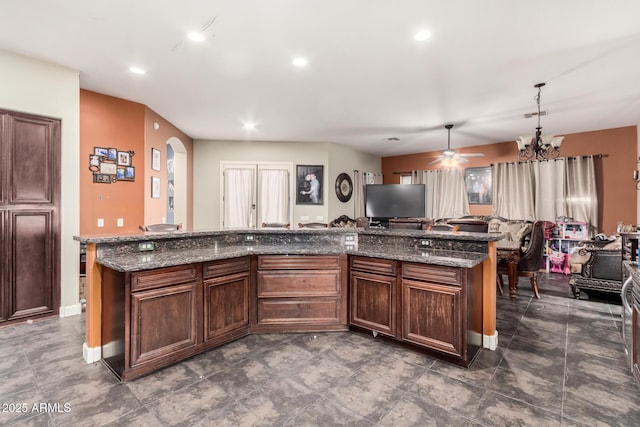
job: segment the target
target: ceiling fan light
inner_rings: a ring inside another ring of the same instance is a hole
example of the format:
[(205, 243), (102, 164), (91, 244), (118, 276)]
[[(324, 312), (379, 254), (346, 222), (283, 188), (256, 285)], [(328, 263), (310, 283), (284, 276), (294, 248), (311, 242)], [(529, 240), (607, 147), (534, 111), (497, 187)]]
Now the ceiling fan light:
[(442, 151), (442, 156), (449, 158), (453, 158), (455, 155), (455, 151), (448, 149)]

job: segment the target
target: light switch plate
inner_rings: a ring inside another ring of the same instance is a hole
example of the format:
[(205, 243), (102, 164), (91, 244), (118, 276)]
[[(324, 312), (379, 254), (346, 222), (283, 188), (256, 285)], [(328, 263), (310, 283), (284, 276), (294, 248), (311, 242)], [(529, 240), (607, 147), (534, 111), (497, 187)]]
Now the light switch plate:
[(104, 227), (104, 219), (102, 218), (98, 218), (97, 221), (97, 227)]
[(117, 218), (117, 227), (122, 227), (124, 226), (124, 222), (123, 218)]

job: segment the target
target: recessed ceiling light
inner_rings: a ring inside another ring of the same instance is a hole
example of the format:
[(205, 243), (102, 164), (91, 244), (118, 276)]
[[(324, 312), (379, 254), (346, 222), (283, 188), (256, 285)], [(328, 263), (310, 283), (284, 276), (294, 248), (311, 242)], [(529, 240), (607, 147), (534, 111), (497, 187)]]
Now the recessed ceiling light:
[(143, 68), (133, 66), (129, 68), (129, 71), (135, 74), (142, 75), (146, 74), (146, 72)]
[(293, 59), (292, 64), (297, 67), (304, 67), (308, 65), (308, 60), (302, 57), (298, 57)]
[(202, 42), (206, 39), (205, 35), (199, 32), (189, 32), (187, 36), (191, 41), (198, 42)]
[(414, 34), (414, 39), (417, 41), (424, 41), (430, 38), (431, 38), (432, 34), (431, 32), (425, 29), (422, 29)]
[(243, 124), (243, 128), (247, 130), (251, 130), (255, 129), (256, 125), (255, 123), (251, 122), (246, 122), (244, 123)]

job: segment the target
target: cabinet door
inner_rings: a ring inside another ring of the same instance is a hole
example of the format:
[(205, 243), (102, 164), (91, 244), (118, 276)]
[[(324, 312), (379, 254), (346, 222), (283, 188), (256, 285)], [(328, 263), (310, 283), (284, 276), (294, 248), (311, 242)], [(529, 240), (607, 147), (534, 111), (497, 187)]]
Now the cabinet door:
[(38, 315), (53, 314), (57, 309), (59, 301), (58, 286), (57, 250), (55, 237), (52, 231), (55, 227), (55, 219), (51, 210), (27, 209), (8, 211), (5, 231), (7, 252), (5, 259), (7, 271), (6, 278), (7, 282), (4, 287), (7, 320), (26, 318)]
[(249, 271), (242, 273), (210, 279), (204, 281), (204, 340), (208, 341), (231, 334), (237, 331), (248, 328), (249, 324), (249, 290), (250, 276)]
[[(131, 357), (130, 366), (133, 367), (162, 358), (169, 359), (175, 354), (197, 345), (198, 341), (197, 329), (198, 325), (197, 293), (198, 287), (197, 281), (178, 285), (131, 293)], [(176, 360), (180, 359), (177, 354)]]
[(403, 325), (402, 330), (402, 336), (403, 340), (459, 357), (463, 357), (463, 339), (462, 316), (463, 310), (461, 299), (462, 291), (461, 287), (406, 279), (403, 279), (402, 284)]
[(352, 271), (350, 275), (351, 308), (350, 313), (350, 323), (385, 335), (396, 336), (396, 289), (397, 279), (394, 277), (361, 272), (356, 271)]

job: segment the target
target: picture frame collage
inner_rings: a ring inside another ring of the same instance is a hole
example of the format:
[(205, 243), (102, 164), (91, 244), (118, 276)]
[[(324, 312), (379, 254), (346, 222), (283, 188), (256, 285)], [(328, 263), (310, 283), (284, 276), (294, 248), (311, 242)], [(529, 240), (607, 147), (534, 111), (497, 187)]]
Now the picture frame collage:
[(89, 156), (89, 169), (93, 174), (93, 182), (109, 184), (120, 181), (129, 182), (135, 181), (135, 168), (132, 164), (132, 159), (135, 153), (134, 151), (123, 151), (116, 148), (108, 147), (99, 147), (95, 146), (93, 152)]

